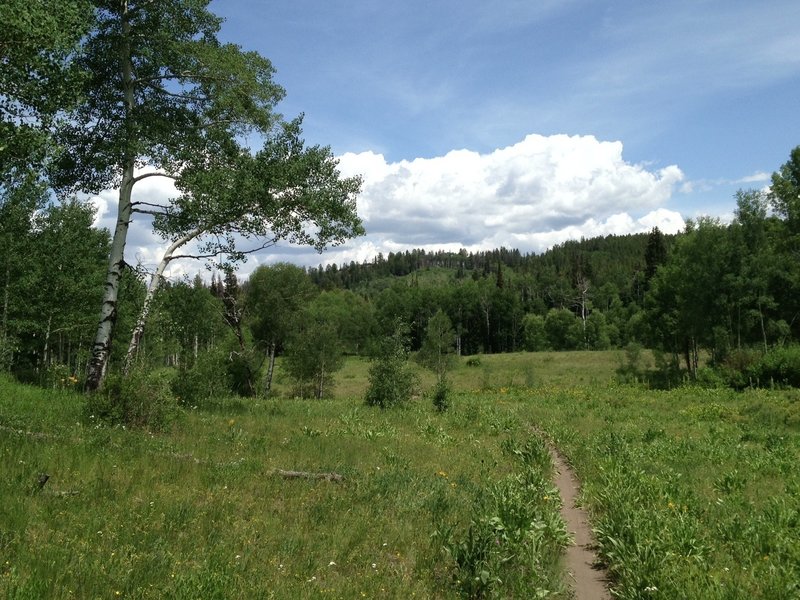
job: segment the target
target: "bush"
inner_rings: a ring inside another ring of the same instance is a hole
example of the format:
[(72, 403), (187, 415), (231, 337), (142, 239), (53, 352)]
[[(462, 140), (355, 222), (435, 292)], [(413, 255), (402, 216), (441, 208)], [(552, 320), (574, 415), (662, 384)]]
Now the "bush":
[(757, 385), (761, 386), (776, 385), (783, 386), (800, 387), (800, 345), (791, 345), (772, 349), (765, 353), (757, 363), (751, 367), (751, 374)]
[(386, 359), (377, 359), (371, 366), (369, 372), (369, 383), (365, 399), (367, 405), (385, 408), (404, 404), (409, 401), (413, 394), (417, 383), (417, 379), (414, 373), (410, 371), (408, 363), (404, 360), (395, 357)]
[(444, 412), (448, 409), (450, 404), (449, 400), (450, 390), (446, 379), (443, 378), (438, 380), (433, 392), (433, 396), (432, 398), (434, 407), (440, 412)]
[(417, 384), (417, 379), (415, 375), (410, 369), (408, 362), (408, 327), (399, 323), (394, 334), (380, 343), (377, 356), (373, 360), (369, 373), (369, 383), (365, 399), (367, 405), (385, 408), (406, 403), (411, 397)]
[(728, 383), (725, 376), (716, 369), (709, 367), (699, 367), (696, 373), (695, 382), (700, 387), (711, 389), (717, 389), (727, 387)]
[(722, 366), (720, 372), (730, 386), (739, 389), (752, 386), (757, 387), (800, 387), (800, 346), (795, 345), (772, 348), (764, 354), (754, 350), (736, 350), (731, 352)]
[(207, 400), (211, 398), (230, 395), (231, 391), (231, 377), (226, 367), (224, 354), (218, 351), (210, 351), (199, 355), (192, 369), (178, 370), (173, 377), (171, 383), (171, 390), (179, 404), (186, 406), (200, 406)]
[(179, 414), (177, 402), (170, 390), (170, 372), (160, 371), (148, 373), (135, 371), (127, 376), (114, 375), (107, 377), (104, 387), (88, 397), (84, 409), (84, 418), (87, 423), (102, 422), (112, 425), (120, 425), (143, 428), (153, 431), (168, 430)]
[(752, 373), (752, 369), (759, 359), (759, 352), (747, 349), (736, 349), (729, 352), (719, 369), (720, 374), (724, 377), (729, 386), (736, 389), (743, 389), (751, 385)]

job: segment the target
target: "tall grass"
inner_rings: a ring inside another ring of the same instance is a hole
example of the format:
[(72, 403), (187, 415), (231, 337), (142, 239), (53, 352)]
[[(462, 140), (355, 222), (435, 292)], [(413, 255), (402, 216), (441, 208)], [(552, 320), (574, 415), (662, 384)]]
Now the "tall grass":
[[(530, 480), (540, 467), (529, 467), (507, 448), (526, 443), (530, 436), (515, 404), (476, 401), (470, 396), (458, 396), (453, 410), (443, 415), (421, 400), (402, 410), (384, 411), (364, 406), (361, 397), (328, 401), (284, 400), (226, 404), (234, 410), (190, 410), (170, 433), (156, 434), (81, 421), (83, 397), (73, 392), (47, 392), (0, 381), (0, 449), (4, 471), (0, 486), (0, 596), (12, 598), (245, 598), (463, 597), (457, 564), (440, 541), (430, 536), (445, 522), (456, 540), (472, 520), (486, 517), (480, 510), (487, 488), (500, 489), (514, 472)], [(509, 563), (519, 581), (535, 569), (539, 557), (531, 550)], [(343, 482), (283, 478), (278, 470), (341, 474)], [(550, 568), (541, 587), (561, 590), (557, 569)], [(549, 506), (539, 510), (558, 534), (558, 520)], [(559, 547), (549, 537), (540, 547)], [(502, 569), (492, 575), (506, 579)], [(41, 473), (50, 479), (39, 485)]]
[[(597, 532), (599, 549), (618, 598), (800, 598), (800, 397), (796, 391), (734, 391), (685, 388), (664, 392), (611, 384), (620, 356), (614, 352), (520, 354), (463, 359), (453, 374), (453, 406), (442, 414), (421, 397), (402, 409), (384, 411), (363, 405), (368, 362), (350, 359), (341, 373), (334, 401), (216, 398), (201, 410), (188, 410), (171, 433), (153, 434), (81, 421), (84, 397), (68, 390), (39, 390), (0, 379), (0, 596), (12, 598), (130, 597), (135, 598), (349, 598), (568, 597), (556, 561), (565, 538), (550, 483), (549, 465), (531, 429), (542, 428), (574, 465), (583, 483), (582, 497)], [(345, 481), (282, 478), (279, 469), (341, 474)]]
[(527, 398), (531, 417), (540, 422), (574, 464), (583, 483), (583, 500), (591, 512), (602, 558), (607, 565), (618, 598), (756, 599), (800, 598), (800, 462), (800, 397), (797, 392), (733, 391), (684, 388), (666, 393), (614, 387), (541, 390)]

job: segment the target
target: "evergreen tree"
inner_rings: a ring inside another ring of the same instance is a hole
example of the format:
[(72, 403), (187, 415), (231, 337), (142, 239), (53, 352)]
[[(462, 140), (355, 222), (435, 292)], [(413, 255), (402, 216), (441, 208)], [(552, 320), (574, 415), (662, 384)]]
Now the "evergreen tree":
[(647, 285), (655, 274), (658, 267), (666, 262), (667, 258), (667, 249), (664, 236), (658, 227), (654, 227), (651, 231), (648, 237), (645, 253), (645, 280)]

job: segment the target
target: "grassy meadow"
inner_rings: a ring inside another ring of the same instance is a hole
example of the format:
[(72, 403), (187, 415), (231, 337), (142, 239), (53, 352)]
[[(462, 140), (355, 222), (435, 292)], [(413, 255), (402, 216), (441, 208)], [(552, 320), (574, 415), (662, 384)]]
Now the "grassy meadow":
[[(799, 598), (800, 590), (800, 394), (796, 391), (732, 391), (685, 388), (664, 392), (613, 384), (619, 352), (486, 355), (470, 366), (464, 358), (454, 371), (452, 407), (440, 415), (423, 395), (406, 408), (384, 411), (363, 406), (368, 362), (351, 358), (339, 375), (333, 400), (221, 400), (185, 413), (170, 433), (156, 434), (97, 425), (82, 415), (83, 397), (69, 391), (42, 391), (0, 379), (0, 593), (7, 598), (457, 598), (461, 597), (570, 598), (568, 586), (559, 572), (559, 554), (567, 541), (542, 436), (550, 439), (572, 463), (583, 483), (582, 501), (592, 516), (601, 556), (619, 598)], [(279, 470), (340, 474), (345, 480), (283, 478)], [(278, 376), (276, 390), (288, 395), (288, 385)], [(41, 472), (51, 476), (43, 486), (37, 482)]]

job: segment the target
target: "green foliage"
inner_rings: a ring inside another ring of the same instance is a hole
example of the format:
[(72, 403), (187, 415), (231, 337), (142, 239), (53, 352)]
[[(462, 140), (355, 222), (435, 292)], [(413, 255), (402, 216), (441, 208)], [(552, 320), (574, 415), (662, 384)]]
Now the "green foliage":
[(437, 381), (431, 393), (432, 398), (432, 402), (437, 411), (441, 413), (447, 410), (450, 406), (450, 400), (451, 392), (450, 385), (445, 377), (444, 378), (437, 379)]
[(586, 318), (585, 329), (585, 341), (588, 349), (595, 350), (607, 350), (611, 345), (609, 334), (609, 329), (606, 318), (601, 312), (594, 311)]
[(434, 372), (438, 380), (443, 380), (448, 372), (454, 365), (454, 355), (455, 333), (449, 318), (442, 310), (438, 310), (428, 321), (424, 342), (417, 355), (417, 360), (424, 366)]
[(540, 315), (530, 313), (525, 315), (523, 322), (524, 348), (529, 351), (540, 351), (547, 350), (549, 346), (548, 344), (547, 331), (545, 325), (545, 319)]
[(331, 297), (323, 294), (310, 303), (302, 313), (301, 325), (291, 338), (286, 348), (285, 367), (288, 374), (296, 383), (296, 393), (302, 397), (311, 396), (320, 399), (330, 392), (334, 382), (334, 373), (343, 367), (343, 345), (341, 332), (348, 322), (341, 320), (342, 313), (337, 310), (338, 304), (333, 305), (327, 300)]
[(63, 0), (55, 12), (51, 3), (40, 0), (4, 0), (2, 7), (3, 18), (0, 22), (0, 65), (0, 180), (4, 186), (14, 187), (33, 174), (38, 180), (57, 148), (50, 138), (52, 123), (58, 112), (71, 108), (80, 100), (77, 90), (78, 81), (68, 59), (92, 24), (90, 2), (83, 0)]
[(179, 415), (178, 403), (170, 387), (171, 374), (165, 370), (148, 373), (135, 371), (127, 376), (112, 375), (107, 378), (107, 383), (101, 391), (92, 393), (87, 396), (83, 411), (85, 424), (97, 424), (101, 423), (146, 429), (150, 431), (164, 431), (169, 429)]
[(789, 161), (782, 165), (780, 169), (772, 174), (769, 199), (774, 209), (785, 218), (790, 231), (794, 235), (800, 233), (800, 146), (796, 146), (790, 153)]
[(313, 297), (314, 289), (306, 273), (302, 268), (286, 263), (279, 263), (272, 265), (258, 267), (250, 276), (245, 285), (245, 304), (247, 308), (247, 321), (251, 329), (254, 341), (264, 349), (285, 343), (291, 332), (296, 328), (301, 309)]
[(510, 597), (546, 598), (558, 592), (559, 584), (557, 575), (562, 552), (569, 542), (569, 537), (559, 513), (558, 493), (546, 476), (550, 469), (549, 455), (543, 443), (528, 442), (523, 448), (514, 448), (514, 455), (522, 460), (517, 466), (519, 472), (486, 486), (475, 502), (466, 531), (457, 532), (454, 527), (440, 526), (435, 532), (433, 538), (441, 547), (451, 565), (451, 583), (462, 598)]
[(455, 364), (454, 345), (456, 337), (449, 318), (443, 311), (438, 310), (428, 321), (425, 337), (421, 348), (416, 357), (419, 363), (434, 373), (436, 377), (436, 384), (431, 394), (433, 404), (439, 412), (445, 411), (449, 406), (450, 387), (447, 378), (447, 374)]
[(409, 401), (418, 383), (418, 378), (410, 369), (408, 361), (408, 326), (399, 322), (392, 337), (386, 338), (379, 343), (379, 349), (369, 369), (369, 382), (365, 398), (366, 405), (386, 408), (402, 405)]
[(13, 344), (14, 352), (5, 352), (6, 364), (14, 372), (32, 380), (39, 378), (50, 364), (65, 364), (75, 373), (83, 370), (85, 359), (77, 350), (89, 345), (94, 324), (96, 305), (100, 298), (105, 256), (108, 249), (108, 233), (93, 228), (94, 209), (88, 204), (75, 201), (49, 205), (38, 210), (35, 198), (14, 197), (0, 207), (0, 282), (4, 298), (0, 328), (0, 338), (8, 340), (3, 345), (9, 350)]
[(226, 367), (227, 356), (223, 350), (209, 350), (202, 352), (190, 368), (176, 370), (171, 382), (171, 390), (179, 404), (186, 407), (201, 407), (209, 400), (227, 395), (233, 392), (229, 373)]
[(772, 348), (761, 357), (750, 369), (751, 378), (756, 385), (765, 386), (783, 386), (800, 387), (800, 344), (781, 347)]
[(544, 326), (549, 345), (555, 350), (571, 350), (578, 349), (583, 347), (583, 334), (581, 325), (579, 320), (572, 311), (563, 308), (561, 309), (551, 309), (546, 315)]

